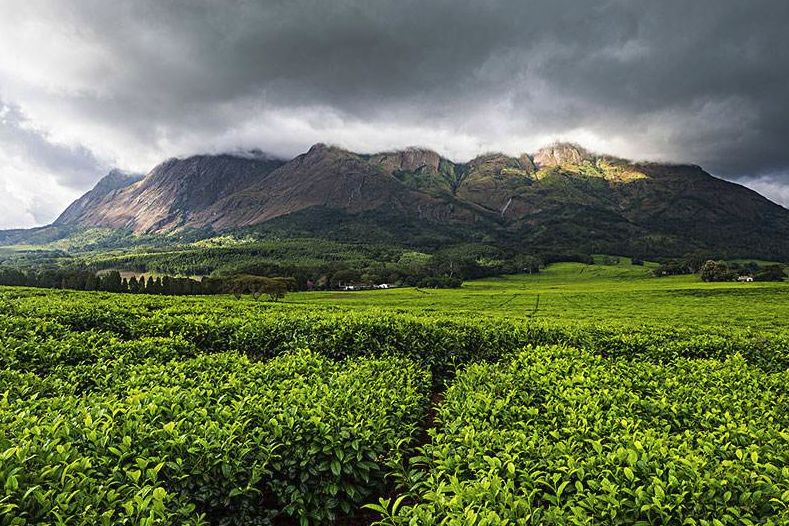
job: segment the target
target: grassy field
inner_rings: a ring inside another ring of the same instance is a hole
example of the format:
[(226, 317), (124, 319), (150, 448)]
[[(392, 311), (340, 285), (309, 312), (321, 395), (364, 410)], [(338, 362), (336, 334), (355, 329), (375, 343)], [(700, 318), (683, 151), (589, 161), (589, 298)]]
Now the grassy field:
[(310, 292), (289, 294), (285, 300), (288, 304), (356, 309), (380, 308), (427, 314), (488, 316), (546, 321), (705, 326), (714, 325), (733, 325), (743, 328), (768, 329), (780, 326), (789, 318), (789, 283), (752, 282), (703, 283), (696, 275), (655, 278), (650, 274), (651, 265), (636, 266), (624, 261), (616, 265), (588, 265), (577, 263), (557, 263), (534, 275), (515, 275), (467, 282), (459, 289), (436, 290), (411, 288), (346, 292)]

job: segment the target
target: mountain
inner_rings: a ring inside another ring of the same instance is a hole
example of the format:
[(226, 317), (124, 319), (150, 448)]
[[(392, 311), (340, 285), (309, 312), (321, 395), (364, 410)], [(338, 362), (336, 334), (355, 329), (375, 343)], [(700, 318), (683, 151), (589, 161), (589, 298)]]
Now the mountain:
[(105, 183), (112, 173), (100, 181), (96, 187), (75, 202), (55, 221), (56, 225), (100, 226), (129, 229), (137, 233), (168, 232), (184, 226), (196, 224), (192, 216), (206, 210), (219, 201), (244, 189), (282, 164), (282, 161), (264, 155), (246, 156), (225, 154), (196, 156), (185, 159), (170, 159), (157, 166), (145, 177), (128, 179), (113, 185), (114, 178)]
[(92, 210), (98, 208), (105, 200), (109, 201), (120, 190), (142, 180), (144, 175), (125, 172), (117, 169), (113, 169), (96, 184), (94, 188), (72, 203), (54, 222), (55, 225), (61, 225), (75, 223), (79, 223), (81, 218), (87, 214)]
[(506, 245), (516, 249), (567, 250), (670, 255), (701, 249), (737, 256), (789, 259), (789, 211), (741, 185), (715, 178), (697, 166), (634, 162), (591, 152), (575, 144), (556, 143), (534, 153), (513, 157), (495, 153), (482, 155), (466, 163), (456, 163), (429, 150), (418, 148), (374, 154), (359, 154), (321, 143), (288, 162), (258, 153), (251, 155), (203, 155), (163, 162), (144, 177), (118, 173), (110, 174), (57, 218), (56, 225), (126, 229), (138, 234), (160, 234), (199, 230), (209, 233), (243, 230), (333, 238), (363, 242), (379, 241), (428, 246), (473, 241)]

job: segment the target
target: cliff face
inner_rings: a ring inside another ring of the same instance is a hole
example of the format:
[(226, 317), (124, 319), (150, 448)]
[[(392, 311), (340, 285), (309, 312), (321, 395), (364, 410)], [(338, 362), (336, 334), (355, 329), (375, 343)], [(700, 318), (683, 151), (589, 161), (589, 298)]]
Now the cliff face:
[(377, 154), (370, 156), (370, 162), (380, 165), (385, 171), (392, 172), (399, 170), (410, 171), (415, 171), (423, 169), (438, 171), (441, 159), (437, 153), (430, 150), (418, 148), (410, 148), (402, 151), (389, 152)]
[(565, 143), (558, 143), (543, 148), (534, 154), (534, 163), (540, 167), (568, 165), (580, 165), (585, 161), (593, 159), (593, 156), (585, 149), (575, 144)]
[[(90, 206), (80, 206), (58, 219), (60, 224), (76, 224), (84, 226), (103, 226), (130, 229), (138, 233), (145, 233), (170, 231), (191, 223), (193, 214), (204, 210), (225, 197), (241, 191), (282, 164), (282, 161), (265, 157), (254, 158), (229, 155), (204, 156), (181, 159), (171, 159), (157, 166), (147, 175), (108, 193), (99, 192), (89, 198)], [(100, 184), (79, 200), (84, 199), (99, 189)]]
[(105, 199), (111, 200), (113, 195), (118, 191), (135, 183), (143, 179), (144, 175), (128, 173), (120, 170), (114, 169), (98, 182), (94, 188), (82, 196), (74, 202), (55, 220), (54, 224), (58, 225), (81, 222), (81, 218), (92, 210), (99, 208)]
[(789, 211), (745, 188), (713, 177), (696, 166), (638, 163), (594, 154), (574, 144), (556, 144), (516, 158), (494, 153), (480, 156), (467, 163), (455, 163), (427, 149), (418, 149), (363, 155), (321, 144), (287, 162), (263, 156), (216, 155), (167, 160), (144, 177), (114, 173), (64, 211), (57, 224), (125, 228), (138, 233), (163, 233), (188, 228), (222, 231), (264, 225), (275, 218), (281, 223), (299, 215), (301, 230), (326, 232), (327, 225), (304, 220), (312, 210), (329, 210), (355, 221), (374, 221), (396, 231), (401, 223), (412, 225), (401, 241), (430, 228), (478, 233), (478, 237), (518, 245), (608, 247), (648, 246), (657, 242), (660, 246), (737, 247), (768, 246), (770, 253), (789, 255)]

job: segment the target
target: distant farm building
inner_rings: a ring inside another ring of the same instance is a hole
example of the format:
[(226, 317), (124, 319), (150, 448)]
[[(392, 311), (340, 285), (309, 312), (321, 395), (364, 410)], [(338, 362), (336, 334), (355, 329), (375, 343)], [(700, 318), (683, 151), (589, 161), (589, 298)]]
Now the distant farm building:
[(395, 288), (394, 284), (385, 283), (379, 284), (355, 283), (353, 284), (343, 284), (339, 285), (339, 288), (344, 291), (356, 291), (360, 290), (381, 289), (388, 289)]

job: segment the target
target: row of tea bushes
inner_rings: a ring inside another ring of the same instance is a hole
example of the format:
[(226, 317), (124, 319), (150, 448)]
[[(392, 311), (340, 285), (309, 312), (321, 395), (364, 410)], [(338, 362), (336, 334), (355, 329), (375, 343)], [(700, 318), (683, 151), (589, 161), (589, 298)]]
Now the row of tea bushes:
[[(205, 298), (165, 298), (2, 288), (0, 292), (0, 488), (0, 524), (260, 524), (288, 519), (320, 524), (355, 513), (361, 505), (395, 493), (394, 481), (405, 480), (412, 491), (383, 507), (385, 524), (776, 524), (787, 520), (789, 461), (787, 456), (789, 331), (760, 334), (725, 327), (709, 329), (532, 323), (374, 311), (352, 312)], [(407, 461), (422, 430), (432, 388), (450, 385), (429, 444), (410, 467)], [(585, 351), (543, 345), (559, 343)]]
[(69, 367), (85, 366), (101, 362), (117, 362), (121, 365), (125, 365), (147, 361), (164, 362), (175, 359), (189, 358), (201, 353), (193, 344), (180, 337), (145, 337), (133, 340), (121, 340), (111, 333), (92, 331), (72, 332), (59, 337), (29, 338), (10, 337), (4, 338), (0, 344), (0, 368), (35, 373), (43, 376), (50, 375)]
[[(95, 385), (86, 395), (62, 394), (45, 378), (26, 371), (5, 371), (0, 377), (0, 483), (6, 493), (0, 501), (0, 524), (263, 524), (287, 516), (306, 524), (322, 524), (357, 511), (362, 504), (388, 491), (387, 464), (410, 452), (429, 405), (430, 374), (410, 361), (399, 357), (359, 358), (338, 363), (308, 351), (298, 351), (267, 362), (253, 362), (238, 353), (221, 353), (167, 362), (146, 361), (123, 366), (102, 360), (56, 371), (58, 383), (93, 381)], [(109, 364), (114, 372), (105, 379), (97, 379), (97, 368)]]
[(62, 337), (64, 331), (110, 333), (121, 339), (180, 336), (202, 352), (238, 351), (259, 358), (271, 358), (291, 349), (307, 346), (319, 353), (337, 359), (362, 355), (398, 354), (412, 358), (429, 367), (437, 378), (450, 377), (458, 365), (483, 360), (497, 360), (528, 344), (536, 345), (563, 344), (586, 349), (607, 357), (623, 357), (634, 360), (664, 363), (684, 358), (712, 358), (721, 360), (738, 353), (748, 362), (770, 372), (789, 369), (789, 330), (767, 334), (727, 327), (699, 330), (690, 328), (602, 325), (573, 325), (545, 322), (533, 323), (513, 322), (502, 319), (488, 320), (465, 316), (455, 318), (400, 314), (384, 311), (339, 312), (331, 309), (309, 309), (296, 305), (273, 306), (231, 302), (212, 298), (155, 298), (83, 293), (62, 293), (49, 296), (37, 295), (6, 299), (6, 315), (0, 315), (0, 334), (24, 338), (26, 334)]
[(508, 525), (519, 524), (696, 525), (789, 524), (789, 372), (768, 374), (733, 356), (724, 361), (682, 360), (666, 365), (607, 359), (591, 353), (563, 347), (528, 348), (506, 363), (473, 365), (457, 375), (439, 411), (440, 428), (415, 462), (426, 474), (418, 476), (410, 494), (396, 501), (382, 500), (375, 508), (385, 513), (384, 525), (420, 524)]

